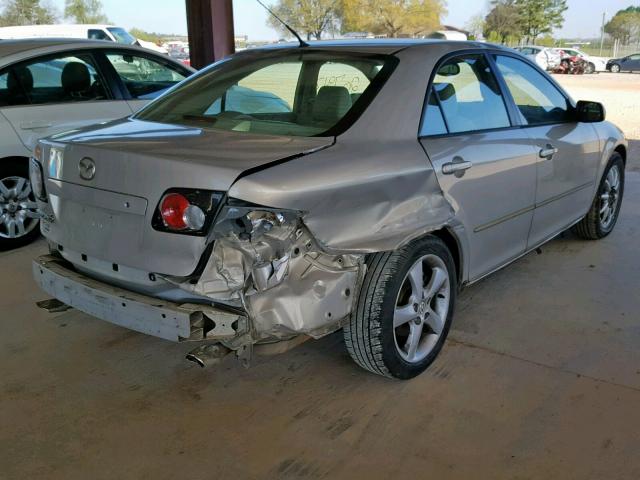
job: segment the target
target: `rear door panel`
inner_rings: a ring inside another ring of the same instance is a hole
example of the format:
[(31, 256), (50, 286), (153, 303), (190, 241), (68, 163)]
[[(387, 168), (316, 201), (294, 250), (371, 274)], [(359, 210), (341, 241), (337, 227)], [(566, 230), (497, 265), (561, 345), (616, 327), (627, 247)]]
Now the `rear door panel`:
[[(469, 270), (470, 280), (477, 278), (522, 254), (526, 248), (528, 235), (531, 224), (535, 199), (536, 169), (537, 160), (530, 140), (522, 130), (511, 129), (486, 133), (478, 133), (454, 137), (426, 138), (420, 140), (426, 150), (435, 169), (443, 192), (456, 211), (458, 217), (464, 224), (469, 242)], [(473, 166), (462, 177), (443, 174), (443, 166), (448, 163), (462, 160), (471, 162)]]

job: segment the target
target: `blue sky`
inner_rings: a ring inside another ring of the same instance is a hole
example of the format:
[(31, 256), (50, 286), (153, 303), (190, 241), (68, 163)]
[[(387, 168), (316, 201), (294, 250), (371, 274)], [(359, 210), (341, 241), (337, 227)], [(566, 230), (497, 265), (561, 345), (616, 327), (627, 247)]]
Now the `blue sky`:
[[(182, 34), (186, 34), (186, 22), (184, 10), (185, 0), (102, 0), (105, 12), (114, 24), (127, 28), (138, 27), (148, 31)], [(633, 4), (640, 5), (640, 0), (568, 0), (569, 8), (564, 26), (557, 34), (564, 37), (598, 37), (603, 12), (606, 11), (608, 19), (617, 11)], [(235, 29), (237, 34), (248, 34), (251, 40), (269, 40), (278, 38), (276, 32), (266, 26), (266, 12), (253, 0), (234, 0)], [(470, 17), (479, 13), (487, 13), (489, 0), (448, 0), (448, 14), (443, 21), (447, 24), (463, 27)], [(63, 12), (64, 0), (51, 0), (51, 3)], [(273, 4), (274, 0), (267, 0), (267, 4)]]

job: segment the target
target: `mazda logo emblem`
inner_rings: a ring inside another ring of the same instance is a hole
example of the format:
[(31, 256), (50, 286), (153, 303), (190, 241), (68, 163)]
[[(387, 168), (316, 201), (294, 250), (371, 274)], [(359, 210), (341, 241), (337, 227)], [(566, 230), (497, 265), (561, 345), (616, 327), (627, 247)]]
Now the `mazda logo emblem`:
[(95, 175), (96, 167), (94, 162), (91, 158), (85, 157), (80, 160), (78, 167), (79, 173), (81, 178), (88, 181), (93, 179)]

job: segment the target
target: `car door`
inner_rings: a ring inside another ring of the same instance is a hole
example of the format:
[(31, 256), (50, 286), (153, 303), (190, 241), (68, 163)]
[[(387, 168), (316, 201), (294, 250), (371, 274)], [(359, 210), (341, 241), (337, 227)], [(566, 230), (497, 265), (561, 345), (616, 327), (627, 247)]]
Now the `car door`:
[(108, 84), (90, 52), (81, 52), (63, 52), (19, 63), (6, 68), (0, 74), (0, 78), (5, 77), (7, 86), (7, 98), (0, 101), (0, 112), (7, 118), (26, 147), (31, 151), (39, 139), (56, 133), (122, 117), (133, 113), (125, 101), (115, 99)]
[(514, 56), (499, 54), (495, 56), (496, 65), (518, 110), (523, 132), (529, 135), (537, 153), (537, 172), (536, 205), (527, 248), (536, 246), (565, 229), (585, 214), (593, 199), (600, 156), (600, 140), (592, 124), (579, 123), (575, 119), (575, 111), (569, 99), (548, 77), (529, 64)]
[(633, 54), (635, 55), (630, 55), (627, 59), (623, 68), (626, 70), (635, 71), (640, 71), (640, 54)]
[(151, 55), (147, 55), (133, 51), (128, 52), (116, 51), (106, 51), (105, 55), (108, 62), (115, 72), (128, 99), (129, 104), (134, 112), (140, 109), (150, 101), (156, 98), (181, 81), (188, 77), (191, 72), (187, 69)]
[(536, 156), (528, 135), (514, 126), (513, 112), (506, 102), (487, 57), (482, 53), (470, 53), (449, 58), (439, 67), (431, 83), (420, 132), (420, 140), (435, 170), (443, 192), (456, 211), (457, 217), (464, 225), (469, 247), (469, 270), (470, 280), (476, 279), (516, 258), (525, 251), (535, 198), (536, 170)]

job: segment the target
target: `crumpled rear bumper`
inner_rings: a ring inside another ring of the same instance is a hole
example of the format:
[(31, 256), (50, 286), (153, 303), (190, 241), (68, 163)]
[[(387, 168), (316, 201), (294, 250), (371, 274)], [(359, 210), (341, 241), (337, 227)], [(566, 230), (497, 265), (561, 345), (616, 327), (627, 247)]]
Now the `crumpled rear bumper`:
[(63, 259), (52, 255), (45, 255), (33, 260), (33, 278), (43, 290), (60, 301), (83, 312), (114, 324), (143, 333), (176, 342), (190, 340), (217, 340), (232, 339), (241, 333), (247, 327), (247, 320), (245, 316), (206, 305), (194, 304), (178, 304), (139, 294), (98, 281), (74, 271)]

